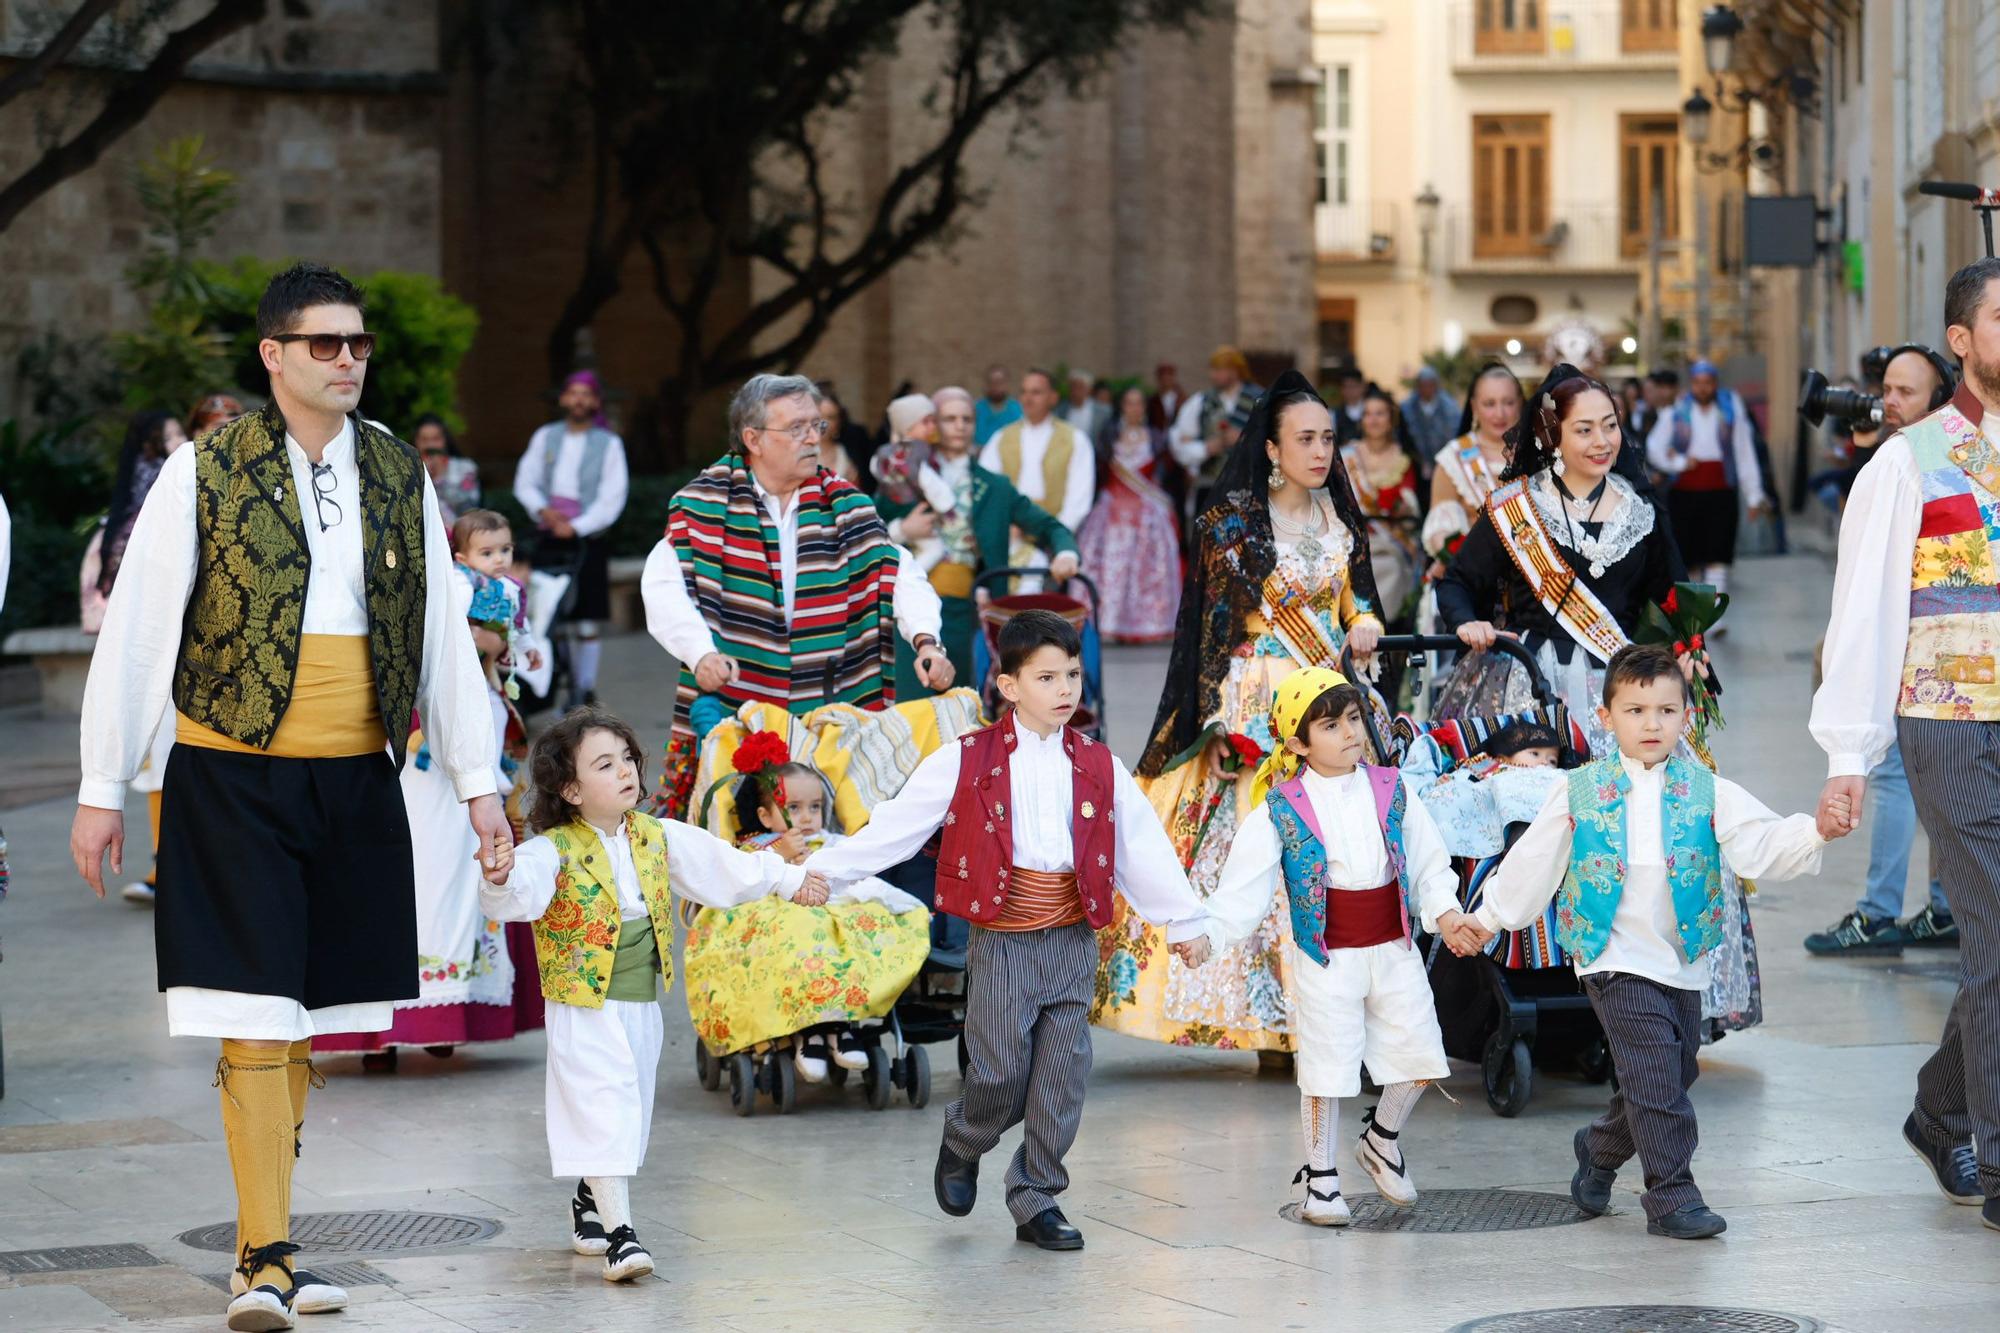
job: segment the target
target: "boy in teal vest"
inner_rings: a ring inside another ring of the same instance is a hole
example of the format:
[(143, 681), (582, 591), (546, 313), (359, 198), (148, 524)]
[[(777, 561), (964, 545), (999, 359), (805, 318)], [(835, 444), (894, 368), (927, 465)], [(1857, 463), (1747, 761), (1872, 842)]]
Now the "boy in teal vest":
[(1274, 893), (1285, 895), (1291, 924), (1290, 1015), (1308, 1160), (1293, 1180), (1307, 1185), (1300, 1217), (1311, 1225), (1344, 1226), (1352, 1220), (1333, 1164), (1339, 1100), (1360, 1094), (1363, 1063), (1383, 1093), (1368, 1113), (1354, 1155), (1388, 1203), (1410, 1207), (1418, 1196), (1397, 1138), (1426, 1085), (1449, 1071), (1426, 970), (1412, 940), (1413, 918), (1433, 930), (1458, 912), (1457, 879), (1436, 826), (1396, 769), (1365, 765), (1364, 696), (1335, 671), (1309, 667), (1285, 677), (1273, 698), (1272, 731), (1282, 742), (1258, 773), (1251, 811), (1236, 832), (1215, 893), (1207, 901), (1211, 947), (1216, 953), (1246, 939), (1269, 914)]
[(1698, 1073), (1702, 996), (1709, 978), (1708, 953), (1722, 940), (1727, 905), (1720, 872), (1725, 863), (1738, 877), (1779, 880), (1817, 873), (1824, 844), (1809, 813), (1780, 818), (1738, 786), (1675, 754), (1687, 719), (1687, 685), (1675, 656), (1661, 645), (1627, 645), (1607, 663), (1600, 717), (1621, 751), (1571, 771), (1483, 887), (1483, 903), (1473, 917), (1444, 922), (1446, 942), (1461, 955), (1477, 950), (1498, 930), (1524, 928), (1556, 900), (1557, 930), (1604, 1030), (1619, 1082), (1608, 1110), (1573, 1138), (1578, 1167), (1570, 1191), (1579, 1209), (1594, 1217), (1607, 1212), (1616, 1169), (1636, 1154), (1643, 1167), (1648, 1233), (1679, 1239), (1709, 1238), (1725, 1230), (1725, 1220), (1706, 1206), (1690, 1172), (1698, 1131), (1688, 1092)]

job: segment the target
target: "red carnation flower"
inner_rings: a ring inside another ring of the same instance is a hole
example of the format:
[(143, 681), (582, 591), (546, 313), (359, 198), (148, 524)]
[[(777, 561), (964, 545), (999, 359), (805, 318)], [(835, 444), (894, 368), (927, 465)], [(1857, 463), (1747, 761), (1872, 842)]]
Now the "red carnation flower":
[(1261, 763), (1264, 756), (1263, 751), (1253, 739), (1244, 734), (1231, 732), (1227, 737), (1228, 742), (1241, 764), (1251, 766)]
[(1697, 633), (1689, 640), (1692, 650), (1699, 651), (1703, 649), (1704, 643), (1702, 634)]
[(790, 761), (789, 747), (783, 737), (774, 731), (761, 731), (750, 734), (737, 749), (732, 762), (735, 772), (753, 774), (767, 767), (782, 765)]
[(1679, 609), (1677, 594), (1677, 589), (1671, 588), (1661, 605), (1663, 610), (1670, 616), (1677, 613)]
[(1688, 645), (1686, 641), (1677, 639), (1672, 645), (1672, 649), (1676, 656), (1685, 654), (1688, 650)]

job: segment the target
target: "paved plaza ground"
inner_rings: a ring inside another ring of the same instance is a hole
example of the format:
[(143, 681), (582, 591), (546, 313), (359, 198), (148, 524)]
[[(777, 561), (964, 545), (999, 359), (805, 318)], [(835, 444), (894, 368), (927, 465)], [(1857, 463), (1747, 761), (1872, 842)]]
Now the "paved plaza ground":
[[(460, 1215), (498, 1224), (486, 1239), (414, 1252), (308, 1253), (312, 1263), (353, 1262), (350, 1310), (301, 1321), (307, 1330), (629, 1329), (1201, 1328), (1439, 1330), (1505, 1312), (1644, 1304), (1723, 1306), (1774, 1312), (1856, 1333), (2000, 1328), (2000, 1237), (1942, 1199), (1897, 1132), (1953, 991), (1955, 951), (1868, 962), (1809, 960), (1799, 942), (1851, 906), (1866, 859), (1866, 836), (1835, 846), (1819, 879), (1766, 887), (1755, 901), (1767, 1022), (1705, 1051), (1694, 1097), (1703, 1130), (1696, 1177), (1730, 1228), (1719, 1240), (1686, 1244), (1646, 1236), (1636, 1162), (1621, 1176), (1614, 1215), (1582, 1224), (1456, 1234), (1312, 1229), (1279, 1218), (1301, 1158), (1296, 1089), (1239, 1054), (1176, 1050), (1103, 1034), (1065, 1206), (1089, 1240), (1081, 1254), (1045, 1254), (1015, 1242), (999, 1194), (1008, 1140), (986, 1166), (986, 1193), (971, 1218), (950, 1220), (934, 1207), (930, 1180), (943, 1108), (959, 1086), (948, 1047), (934, 1047), (937, 1090), (928, 1108), (869, 1111), (855, 1091), (807, 1090), (795, 1115), (742, 1118), (697, 1085), (684, 1005), (673, 993), (650, 1159), (631, 1192), (639, 1229), (660, 1263), (657, 1279), (614, 1289), (566, 1249), (566, 1183), (547, 1178), (541, 1035), (440, 1060), (410, 1052), (395, 1075), (363, 1075), (356, 1059), (328, 1061), (329, 1088), (314, 1094), (297, 1179), (297, 1213), (391, 1210)], [(0, 1102), (0, 1329), (219, 1328), (226, 1254), (184, 1244), (185, 1233), (234, 1219), (207, 1041), (169, 1041), (155, 981), (148, 912), (90, 898), (67, 864), (71, 799), (44, 793), (74, 779), (74, 727), (0, 712), (0, 757), (32, 778), (0, 814), (13, 849), (14, 892), (0, 908), (0, 1020), (5, 1029), (6, 1095)], [(1810, 809), (1825, 770), (1806, 730), (1812, 654), (1832, 581), (1825, 557), (1798, 555), (1741, 564), (1733, 633), (1716, 647), (1731, 725), (1717, 748), (1726, 770), (1779, 811)], [(1602, 1106), (1608, 1090), (1553, 1071), (1517, 1120), (1489, 1111), (1474, 1067), (1457, 1066), (1445, 1097), (1427, 1095), (1404, 1136), (1422, 1189), (1566, 1193), (1573, 1131)], [(672, 704), (669, 664), (648, 639), (611, 643), (604, 696), (657, 742)], [(1106, 654), (1114, 742), (1135, 758), (1164, 674), (1164, 649), (1115, 649)], [(60, 1247), (124, 1247), (98, 1253), (16, 1256)], [(1348, 1103), (1342, 1134), (1358, 1133), (1361, 1103)], [(1350, 1195), (1367, 1183), (1342, 1155)], [(143, 805), (127, 815), (143, 843)], [(1579, 1329), (1624, 1326), (1580, 1316)]]

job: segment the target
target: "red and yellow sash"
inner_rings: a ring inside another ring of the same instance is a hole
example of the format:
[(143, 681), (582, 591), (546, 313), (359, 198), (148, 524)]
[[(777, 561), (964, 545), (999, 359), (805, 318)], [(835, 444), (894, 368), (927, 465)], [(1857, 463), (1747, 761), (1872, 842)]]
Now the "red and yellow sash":
[(1517, 479), (1495, 488), (1488, 498), (1486, 511), (1503, 546), (1542, 607), (1602, 664), (1629, 641), (1611, 613), (1559, 553), (1527, 489), (1527, 479)]

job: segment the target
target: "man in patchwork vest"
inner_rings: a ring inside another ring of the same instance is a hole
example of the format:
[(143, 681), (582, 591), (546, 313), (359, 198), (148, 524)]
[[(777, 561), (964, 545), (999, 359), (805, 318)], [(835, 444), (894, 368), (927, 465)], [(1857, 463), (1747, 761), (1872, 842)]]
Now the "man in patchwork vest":
[(602, 388), (595, 373), (580, 370), (565, 380), (559, 400), (564, 417), (536, 430), (516, 470), (515, 496), (538, 525), (535, 560), (538, 567), (566, 569), (577, 582), (567, 624), (573, 698), (593, 704), (600, 654), (599, 623), (610, 618), (607, 530), (620, 518), (628, 498), (629, 475), (622, 438), (610, 430), (602, 411)]
[(1961, 382), (1950, 402), (1886, 440), (1855, 482), (1842, 522), (1833, 606), (1823, 657), (1826, 677), (1814, 700), (1810, 730), (1830, 759), (1820, 814), (1822, 830), (1857, 821), (1869, 771), (1899, 745), (1917, 810), (1938, 858), (1939, 876), (1961, 934), (1960, 983), (1937, 1050), (1919, 1071), (1914, 1106), (1901, 1131), (1951, 1201), (1981, 1208), (1985, 1227), (2000, 1231), (2000, 816), (2000, 570), (1993, 539), (2000, 526), (2000, 261), (1988, 256), (1959, 270), (1948, 283), (1945, 304), (1947, 346), (1963, 367)]

